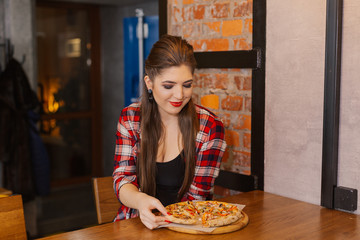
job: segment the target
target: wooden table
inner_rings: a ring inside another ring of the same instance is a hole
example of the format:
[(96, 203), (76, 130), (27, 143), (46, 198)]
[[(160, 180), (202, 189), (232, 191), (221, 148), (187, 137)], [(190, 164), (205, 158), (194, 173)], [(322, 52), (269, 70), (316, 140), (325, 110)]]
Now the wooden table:
[(235, 203), (245, 204), (244, 212), (248, 215), (250, 220), (248, 226), (238, 231), (219, 235), (195, 235), (175, 232), (164, 228), (154, 230), (150, 230), (145, 227), (138, 218), (105, 224), (71, 232), (64, 233), (48, 237), (43, 239), (85, 239), (89, 240), (94, 239), (134, 239), (138, 240), (147, 239), (157, 239), (155, 240), (168, 239), (175, 240), (179, 239), (183, 240), (220, 239), (230, 240), (245, 239), (320, 239), (360, 239), (360, 216), (339, 211), (327, 209), (319, 206), (260, 191), (252, 191), (220, 199), (224, 201)]

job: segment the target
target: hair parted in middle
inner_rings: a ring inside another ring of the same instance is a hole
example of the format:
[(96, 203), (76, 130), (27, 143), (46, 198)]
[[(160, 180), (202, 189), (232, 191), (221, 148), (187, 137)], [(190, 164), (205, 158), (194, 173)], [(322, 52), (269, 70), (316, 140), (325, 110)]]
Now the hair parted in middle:
[[(162, 139), (164, 132), (164, 127), (161, 120), (159, 111), (155, 99), (149, 102), (149, 93), (144, 83), (141, 99), (141, 103), (140, 107), (141, 111), (140, 125), (141, 129), (140, 149), (137, 161), (137, 167), (138, 181), (141, 191), (153, 196), (156, 194), (156, 160), (158, 153), (158, 149), (159, 143)], [(196, 62), (193, 51), (193, 47), (184, 39), (178, 36), (164, 35), (154, 44), (145, 62), (145, 74), (153, 81), (164, 70), (171, 67), (184, 65), (188, 66), (193, 75), (196, 67)], [(179, 201), (188, 190), (193, 180), (195, 171), (196, 155), (196, 136), (199, 130), (199, 122), (193, 101), (191, 99), (179, 113), (178, 122), (182, 137), (181, 141), (183, 145), (182, 158), (185, 162), (185, 171), (183, 183), (178, 194)]]

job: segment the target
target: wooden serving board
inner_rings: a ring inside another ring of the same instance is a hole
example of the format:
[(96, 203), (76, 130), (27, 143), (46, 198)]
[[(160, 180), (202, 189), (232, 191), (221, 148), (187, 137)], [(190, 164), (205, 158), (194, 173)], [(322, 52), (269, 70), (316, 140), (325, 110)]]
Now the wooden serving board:
[(239, 230), (247, 226), (247, 225), (249, 221), (248, 215), (243, 211), (242, 212), (243, 217), (237, 221), (231, 224), (225, 226), (219, 227), (218, 227), (211, 232), (206, 232), (198, 230), (181, 227), (180, 226), (178, 227), (171, 226), (167, 227), (169, 229), (178, 232), (193, 234), (220, 234), (232, 232)]

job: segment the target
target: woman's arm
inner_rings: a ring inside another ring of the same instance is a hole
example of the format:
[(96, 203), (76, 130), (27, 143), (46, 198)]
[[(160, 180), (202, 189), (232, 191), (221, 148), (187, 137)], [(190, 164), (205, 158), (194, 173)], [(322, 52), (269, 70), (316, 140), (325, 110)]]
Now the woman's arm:
[(130, 216), (126, 213), (132, 209), (137, 209), (140, 214), (141, 220), (145, 226), (151, 229), (155, 228), (162, 224), (166, 224), (164, 216), (155, 216), (152, 212), (153, 209), (157, 209), (164, 215), (166, 215), (166, 210), (160, 202), (159, 200), (139, 191), (139, 187), (137, 181), (136, 168), (137, 146), (137, 142), (139, 139), (137, 132), (139, 122), (137, 119), (136, 110), (131, 111), (128, 109), (122, 111), (118, 124), (116, 136), (116, 142), (114, 162), (114, 170), (113, 174), (114, 182), (114, 188), (117, 196), (120, 201), (126, 207), (124, 210), (123, 215), (126, 219)]
[(122, 112), (117, 125), (116, 140), (114, 160), (114, 172), (113, 170), (114, 188), (115, 192), (119, 200), (120, 200), (119, 192), (121, 187), (125, 184), (131, 183), (137, 188), (139, 188), (137, 181), (136, 168), (137, 148), (137, 144), (139, 136), (137, 136), (136, 122), (131, 112), (137, 112), (128, 110), (130, 109), (126, 109), (122, 111)]
[(197, 199), (202, 200), (211, 200), (213, 196), (213, 192), (214, 182), (219, 173), (221, 161), (226, 148), (226, 145), (224, 133), (224, 127), (221, 121), (213, 115), (204, 114), (200, 114), (201, 118), (201, 122), (200, 131), (198, 135), (197, 141), (199, 144), (197, 150), (197, 159), (194, 180), (190, 187), (189, 191), (184, 197), (189, 200)]

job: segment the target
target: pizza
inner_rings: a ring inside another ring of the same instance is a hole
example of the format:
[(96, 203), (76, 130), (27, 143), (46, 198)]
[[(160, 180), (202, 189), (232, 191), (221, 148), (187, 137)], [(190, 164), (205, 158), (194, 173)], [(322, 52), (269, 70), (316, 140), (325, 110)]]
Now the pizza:
[(237, 206), (233, 204), (224, 202), (214, 201), (188, 201), (184, 202), (180, 202), (176, 203), (166, 206), (169, 215), (166, 216), (168, 220), (175, 223), (186, 224), (200, 224), (204, 227), (214, 227), (227, 225), (237, 221), (242, 218), (241, 212)]

